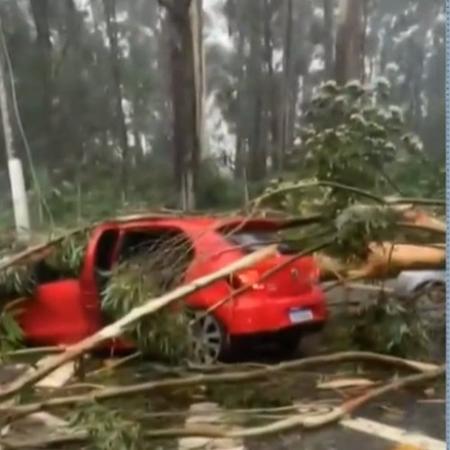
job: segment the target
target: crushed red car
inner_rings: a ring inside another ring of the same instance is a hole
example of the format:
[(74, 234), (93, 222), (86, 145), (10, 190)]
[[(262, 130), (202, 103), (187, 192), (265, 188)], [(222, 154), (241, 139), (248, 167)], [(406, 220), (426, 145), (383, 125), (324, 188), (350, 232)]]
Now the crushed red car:
[[(273, 242), (279, 242), (280, 221), (269, 219), (250, 220), (241, 218), (223, 220), (207, 217), (185, 217), (181, 218), (140, 219), (104, 223), (94, 229), (88, 242), (79, 279), (45, 280), (38, 285), (33, 296), (17, 319), (28, 342), (34, 345), (65, 345), (75, 343), (99, 330), (107, 321), (101, 310), (101, 294), (108, 283), (108, 274), (114, 266), (133, 254), (133, 249), (146, 248), (149, 252), (150, 243), (158, 241), (159, 246), (175, 237), (189, 243), (191, 249), (183, 269), (182, 282), (187, 283), (199, 277), (215, 271), (247, 254)], [(199, 318), (195, 330), (195, 340), (203, 361), (213, 361), (224, 356), (239, 339), (245, 337), (265, 337), (277, 342), (283, 350), (294, 350), (303, 335), (320, 328), (327, 318), (325, 297), (318, 283), (319, 271), (312, 257), (300, 258), (290, 263), (266, 279), (260, 279), (263, 274), (291, 257), (293, 251), (288, 245), (278, 244), (277, 254), (244, 271), (202, 289), (185, 299), (190, 311)], [(203, 314), (206, 310), (244, 285), (251, 285), (250, 289), (236, 296), (209, 314)], [(124, 342), (116, 342), (108, 345), (120, 349), (130, 345)]]

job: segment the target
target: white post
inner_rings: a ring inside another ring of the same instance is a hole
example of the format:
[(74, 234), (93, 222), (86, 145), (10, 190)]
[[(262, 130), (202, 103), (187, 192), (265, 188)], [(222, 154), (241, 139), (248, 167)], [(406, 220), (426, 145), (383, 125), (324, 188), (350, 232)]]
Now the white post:
[(16, 230), (18, 241), (26, 242), (30, 239), (30, 223), (26, 191), (22, 165), (20, 159), (14, 157), (8, 160), (9, 177), (11, 188)]
[(17, 239), (23, 242), (29, 241), (30, 236), (30, 222), (25, 184), (22, 166), (20, 161), (15, 155), (13, 144), (13, 136), (8, 106), (8, 100), (3, 69), (3, 59), (0, 53), (0, 113), (2, 122), (5, 144), (5, 148), (7, 156), (8, 162), (9, 177), (10, 181)]

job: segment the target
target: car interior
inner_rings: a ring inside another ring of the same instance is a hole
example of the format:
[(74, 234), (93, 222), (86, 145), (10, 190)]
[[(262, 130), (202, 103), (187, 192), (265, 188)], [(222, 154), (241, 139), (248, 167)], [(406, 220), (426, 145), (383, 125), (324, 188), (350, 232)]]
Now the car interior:
[(115, 255), (117, 239), (110, 236), (100, 241), (96, 261), (96, 270), (98, 287), (100, 292), (104, 290), (111, 276), (111, 272), (115, 265), (127, 262), (134, 261), (150, 273), (155, 274), (161, 291), (166, 291), (177, 285), (182, 279), (189, 264), (193, 257), (193, 249), (192, 244), (186, 235), (179, 230), (157, 229), (139, 229), (126, 231), (119, 243), (120, 247)]

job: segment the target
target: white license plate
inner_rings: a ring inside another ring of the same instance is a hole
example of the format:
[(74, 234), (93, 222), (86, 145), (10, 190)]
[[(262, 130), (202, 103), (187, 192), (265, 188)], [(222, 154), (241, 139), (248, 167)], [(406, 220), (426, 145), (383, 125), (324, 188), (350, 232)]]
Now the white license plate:
[(313, 314), (311, 310), (307, 309), (303, 309), (301, 310), (292, 310), (289, 312), (289, 316), (291, 323), (296, 324), (307, 322), (313, 320)]

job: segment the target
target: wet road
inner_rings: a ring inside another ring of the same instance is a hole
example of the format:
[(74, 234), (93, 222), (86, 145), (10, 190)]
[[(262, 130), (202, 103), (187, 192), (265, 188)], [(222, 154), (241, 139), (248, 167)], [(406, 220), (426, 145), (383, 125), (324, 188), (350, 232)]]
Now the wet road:
[[(179, 440), (178, 445), (179, 450), (190, 450), (202, 448), (206, 450), (299, 450), (403, 450), (445, 450), (445, 408), (443, 403), (422, 403), (420, 398), (410, 395), (399, 394), (387, 402), (378, 402), (358, 411), (358, 414), (337, 424), (314, 431), (302, 432), (296, 431), (259, 439), (222, 439), (186, 438)], [(191, 416), (186, 420), (187, 424), (211, 423), (220, 418), (221, 409), (217, 404), (205, 403), (199, 403), (191, 407)]]
[[(181, 439), (144, 448), (191, 450), (368, 450), (445, 450), (445, 408), (443, 387), (438, 385), (432, 389), (428, 388), (412, 391), (402, 391), (376, 401), (356, 411), (354, 415), (335, 425), (313, 431), (303, 432), (298, 430), (260, 439)], [(262, 383), (249, 383), (230, 387), (224, 391), (205, 388), (201, 393), (188, 393), (179, 400), (174, 396), (170, 398), (161, 395), (162, 402), (157, 409), (168, 410), (188, 411), (184, 424), (214, 423), (221, 419), (225, 411), (235, 408), (246, 408), (282, 406), (314, 399), (314, 387), (318, 381), (332, 374), (335, 367), (326, 372), (293, 374), (272, 382), (272, 386)], [(145, 368), (139, 366), (124, 368), (122, 373), (114, 382), (130, 382), (148, 379), (149, 374)], [(339, 288), (329, 292), (329, 298), (337, 304), (349, 298), (346, 289)], [(19, 367), (0, 371), (0, 383), (13, 379), (24, 367)], [(363, 290), (351, 292), (351, 298), (361, 301), (369, 297), (370, 293)], [(365, 378), (378, 379), (380, 374), (367, 371), (357, 375)], [(135, 407), (121, 403), (120, 407), (131, 410)], [(308, 353), (314, 353), (317, 349), (310, 345)], [(344, 401), (343, 397), (335, 393), (334, 397)], [(349, 376), (343, 372), (337, 378)], [(277, 391), (280, 385), (284, 385), (284, 389)], [(180, 421), (177, 426), (182, 426), (184, 421)], [(152, 395), (152, 402), (157, 401)]]

